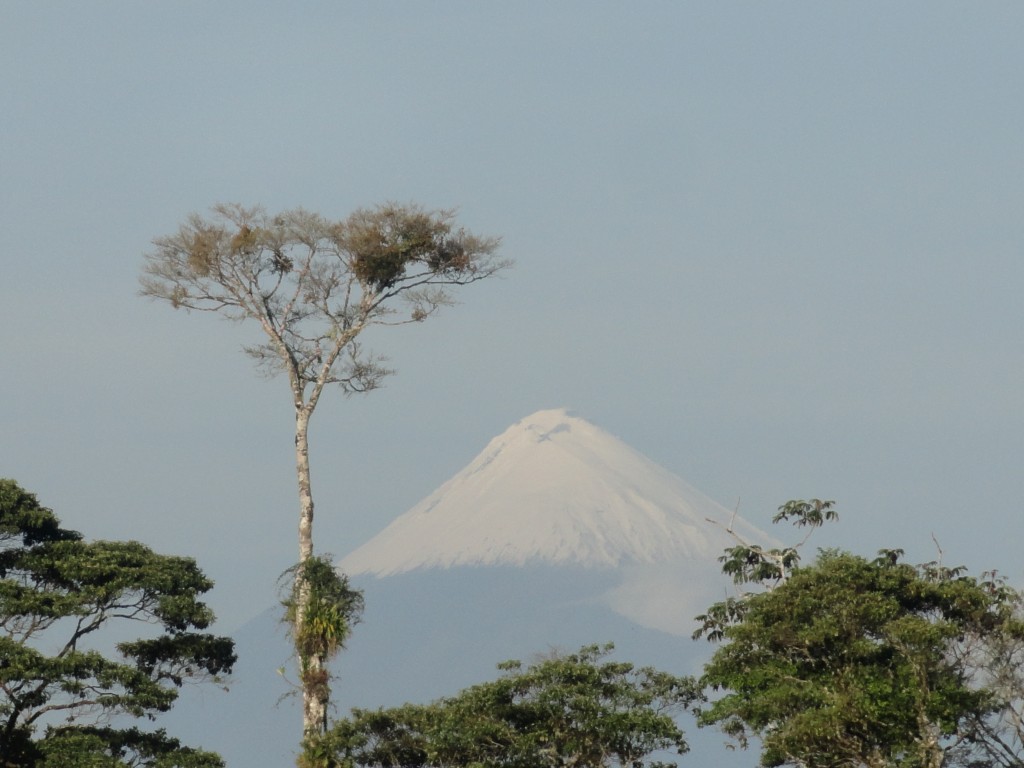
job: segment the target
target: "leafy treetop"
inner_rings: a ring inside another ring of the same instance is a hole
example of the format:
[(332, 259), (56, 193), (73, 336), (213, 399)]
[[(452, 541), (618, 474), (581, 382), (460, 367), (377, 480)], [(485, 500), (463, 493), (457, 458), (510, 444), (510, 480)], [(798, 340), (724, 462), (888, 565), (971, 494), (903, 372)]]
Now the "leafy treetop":
[[(56, 516), (11, 480), (0, 480), (0, 666), (0, 753), (3, 766), (160, 766), (220, 766), (217, 756), (184, 747), (160, 731), (150, 732), (97, 726), (100, 721), (119, 714), (149, 719), (170, 709), (185, 682), (217, 679), (230, 671), (235, 659), (232, 640), (205, 633), (215, 616), (199, 597), (213, 585), (190, 558), (159, 555), (138, 542), (85, 541), (78, 533), (62, 529)], [(122, 632), (134, 623), (147, 628), (143, 637), (116, 642), (116, 659), (91, 642), (102, 631)]]
[[(734, 571), (766, 586), (765, 591), (745, 594), (710, 607), (697, 634), (722, 643), (706, 666), (701, 683), (719, 694), (699, 716), (700, 725), (716, 724), (745, 747), (753, 735), (762, 743), (761, 765), (825, 768), (844, 766), (934, 768), (945, 766), (1024, 766), (1020, 715), (1024, 691), (1020, 662), (1024, 657), (1024, 632), (1020, 595), (994, 574), (972, 579), (962, 568), (946, 568), (938, 561), (918, 566), (902, 563), (900, 550), (887, 549), (871, 560), (835, 550), (822, 551), (811, 565), (801, 565), (795, 547), (750, 557), (751, 568)], [(798, 524), (820, 525), (829, 510), (816, 503), (794, 502), (784, 507), (796, 512)], [(723, 559), (727, 565), (736, 562), (734, 550)], [(779, 567), (778, 553), (786, 553), (787, 565)]]
[(310, 758), (309, 767), (326, 765), (390, 767), (465, 766), (517, 768), (628, 766), (634, 768), (667, 764), (645, 761), (652, 752), (671, 749), (683, 754), (688, 746), (672, 715), (698, 697), (693, 681), (648, 668), (636, 669), (629, 663), (602, 660), (612, 647), (586, 646), (577, 653), (545, 659), (527, 667), (514, 660), (498, 666), (505, 674), (497, 680), (468, 688), (455, 696), (427, 705), (412, 705), (375, 711), (355, 710), (349, 719), (339, 721), (321, 744), (320, 761)]

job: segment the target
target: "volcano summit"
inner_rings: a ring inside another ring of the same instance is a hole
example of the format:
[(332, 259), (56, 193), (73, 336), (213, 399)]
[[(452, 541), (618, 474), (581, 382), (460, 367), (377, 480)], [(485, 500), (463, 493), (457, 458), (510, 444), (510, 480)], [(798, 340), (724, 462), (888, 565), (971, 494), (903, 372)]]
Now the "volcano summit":
[[(604, 568), (675, 562), (713, 562), (732, 542), (721, 526), (729, 526), (733, 514), (608, 433), (562, 409), (539, 411), (515, 424), (491, 441), (469, 465), (338, 564), (349, 575), (389, 576), (420, 569), (505, 565), (550, 565)], [(763, 542), (764, 534), (738, 519), (732, 523), (740, 537)]]

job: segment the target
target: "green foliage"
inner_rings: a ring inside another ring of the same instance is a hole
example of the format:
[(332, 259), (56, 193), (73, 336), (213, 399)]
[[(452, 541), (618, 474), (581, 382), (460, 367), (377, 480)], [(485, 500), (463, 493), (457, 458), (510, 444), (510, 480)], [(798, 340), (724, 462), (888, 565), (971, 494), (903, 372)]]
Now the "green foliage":
[(629, 663), (602, 660), (612, 647), (588, 646), (571, 655), (546, 659), (525, 668), (518, 662), (507, 662), (498, 667), (506, 673), (497, 680), (468, 688), (458, 695), (427, 705), (411, 705), (378, 711), (354, 710), (350, 718), (338, 722), (318, 746), (321, 762), (309, 762), (304, 768), (371, 766), (377, 767), (476, 766), (483, 768), (544, 768), (548, 766), (628, 766), (661, 765), (644, 761), (652, 752), (673, 749), (681, 755), (688, 747), (672, 714), (696, 700), (695, 682), (648, 668), (636, 669)]
[[(915, 566), (900, 562), (901, 550), (883, 550), (874, 561), (837, 551), (823, 551), (809, 567), (790, 559), (785, 571), (752, 567), (744, 575), (768, 589), (713, 605), (702, 618), (699, 634), (723, 643), (705, 667), (702, 684), (721, 693), (699, 716), (700, 725), (717, 724), (745, 747), (752, 735), (762, 740), (762, 766), (795, 765), (811, 768), (865, 766), (1022, 765), (1019, 726), (1014, 734), (1013, 718), (1020, 710), (1020, 676), (1012, 677), (1012, 661), (1023, 659), (1019, 595), (996, 578), (973, 579), (958, 568), (945, 568), (938, 562)], [(798, 501), (781, 509), (777, 521), (796, 515), (799, 524), (815, 527), (828, 518), (830, 509)], [(1009, 683), (1001, 692), (993, 685), (996, 668)], [(796, 553), (796, 547), (772, 553)], [(736, 562), (730, 552), (724, 562)]]
[[(336, 656), (351, 633), (352, 628), (359, 620), (364, 605), (362, 593), (350, 587), (347, 577), (336, 570), (329, 556), (313, 556), (285, 572), (292, 578), (288, 596), (281, 602), (285, 608), (285, 621), (291, 628), (293, 642), (299, 659), (315, 657), (328, 661)], [(300, 627), (297, 620), (300, 603), (303, 607), (303, 620)]]
[(285, 572), (283, 578), (290, 577), (287, 595), (282, 601), (285, 611), (283, 619), (288, 626), (298, 660), (301, 687), (304, 693), (312, 695), (324, 705), (323, 715), (303, 739), (300, 765), (320, 765), (310, 761), (316, 747), (316, 735), (322, 734), (327, 728), (327, 708), (329, 704), (331, 677), (329, 663), (343, 648), (355, 624), (359, 621), (364, 605), (362, 593), (350, 587), (347, 577), (336, 570), (329, 556), (312, 556)]
[(838, 751), (855, 764), (870, 764), (881, 755), (887, 759), (923, 760), (922, 750), (930, 740), (955, 736), (967, 715), (988, 708), (987, 694), (969, 689), (963, 675), (947, 657), (948, 644), (971, 626), (981, 626), (990, 619), (991, 604), (985, 592), (973, 581), (962, 579), (945, 582), (928, 581), (913, 566), (872, 563), (849, 554), (824, 552), (814, 566), (797, 570), (787, 583), (774, 590), (750, 597), (742, 621), (724, 630), (727, 642), (704, 669), (705, 684), (729, 691), (703, 714), (703, 723), (723, 723), (727, 731), (740, 735), (748, 729), (764, 737), (763, 764), (828, 765)]
[[(78, 533), (61, 529), (58, 518), (10, 480), (0, 480), (0, 659), (0, 751), (9, 766), (201, 766), (220, 765), (217, 757), (182, 747), (162, 734), (94, 727), (96, 721), (120, 714), (145, 719), (170, 709), (183, 683), (215, 678), (230, 671), (235, 659), (232, 640), (201, 632), (213, 622), (213, 612), (198, 598), (213, 586), (192, 559), (159, 555), (138, 542), (86, 542)], [(122, 631), (134, 622), (149, 626), (146, 637), (118, 642), (116, 659), (88, 644), (99, 632)]]
[[(81, 539), (80, 533), (60, 529), (59, 521), (51, 510), (40, 505), (36, 497), (23, 489), (13, 480), (0, 479), (0, 569), (6, 560), (3, 556), (4, 551), (11, 547), (22, 546), (30, 546), (46, 541)], [(0, 576), (5, 574), (0, 570)]]
[(756, 583), (763, 584), (775, 584), (784, 582), (790, 572), (800, 561), (799, 550), (816, 528), (820, 527), (824, 522), (838, 520), (838, 513), (834, 508), (834, 502), (812, 499), (808, 501), (798, 500), (790, 501), (780, 507), (772, 522), (790, 521), (795, 527), (808, 529), (805, 539), (794, 546), (777, 549), (768, 549), (742, 541), (735, 546), (726, 550), (724, 555), (719, 558), (723, 572), (733, 578), (736, 584)]
[[(817, 528), (826, 522), (838, 520), (838, 513), (834, 508), (834, 501), (810, 500), (792, 500), (780, 506), (772, 521), (776, 524), (786, 521), (798, 528), (808, 529), (803, 539), (794, 545), (780, 548), (767, 548), (741, 539), (731, 528), (725, 529), (738, 543), (734, 546), (726, 549), (724, 554), (718, 558), (724, 574), (730, 576), (737, 585), (754, 585), (760, 588), (771, 589), (785, 582), (793, 570), (799, 565), (801, 557), (800, 551)], [(704, 637), (713, 642), (723, 640), (725, 628), (740, 621), (747, 607), (746, 594), (712, 605), (706, 613), (695, 617), (700, 625), (693, 635), (694, 639)]]
[(136, 728), (120, 729), (98, 727), (52, 728), (39, 749), (41, 757), (37, 768), (121, 768), (126, 765), (160, 768), (220, 768), (224, 763), (216, 754), (183, 746), (163, 731), (142, 731)]

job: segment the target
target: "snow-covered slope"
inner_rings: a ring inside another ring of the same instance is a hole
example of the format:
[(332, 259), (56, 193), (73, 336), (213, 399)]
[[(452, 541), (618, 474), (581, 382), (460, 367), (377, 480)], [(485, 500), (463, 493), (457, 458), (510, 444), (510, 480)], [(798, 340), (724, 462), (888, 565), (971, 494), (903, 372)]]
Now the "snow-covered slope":
[[(363, 546), (341, 560), (340, 569), (352, 575), (388, 576), (419, 569), (474, 565), (511, 565), (544, 564), (608, 567), (691, 561), (713, 562), (730, 541), (722, 529), (708, 522), (708, 518), (729, 526), (733, 514), (608, 433), (562, 409), (540, 411), (522, 420), (495, 439), (465, 468)], [(735, 528), (745, 538), (762, 541), (764, 534), (736, 519)]]

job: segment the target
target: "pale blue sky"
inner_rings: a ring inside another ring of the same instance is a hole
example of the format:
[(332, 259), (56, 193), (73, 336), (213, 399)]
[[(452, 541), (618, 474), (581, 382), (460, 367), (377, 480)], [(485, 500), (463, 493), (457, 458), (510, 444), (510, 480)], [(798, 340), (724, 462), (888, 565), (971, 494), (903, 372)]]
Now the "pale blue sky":
[(787, 498), (817, 495), (837, 499), (843, 522), (819, 541), (868, 552), (895, 545), (927, 559), (933, 531), (953, 561), (1024, 576), (1018, 545), (1024, 484), (1024, 338), (1020, 295), (1024, 279), (1024, 6), (1018, 3), (617, 3), (588, 1), (512, 3), (0, 2), (0, 229), (5, 243), (0, 291), (0, 475), (14, 477), (86, 535), (141, 539), (165, 551), (193, 554), (219, 583), (211, 599), (227, 623), (237, 623), (272, 603), (275, 577), (296, 557), (290, 404), (283, 381), (261, 382), (238, 347), (254, 330), (148, 303), (135, 295), (138, 270), (151, 238), (171, 232), (187, 214), (223, 200), (312, 209), (333, 217), (387, 199), (458, 208), (463, 224), (499, 236), (517, 266), (506, 278), (466, 289), (462, 305), (421, 326), (381, 331), (370, 340), (399, 370), (386, 389), (360, 399), (326, 400), (312, 427), (319, 546), (340, 555), (360, 544), (462, 467), (491, 437), (533, 410), (566, 406), (615, 434), (719, 501), (762, 525)]

